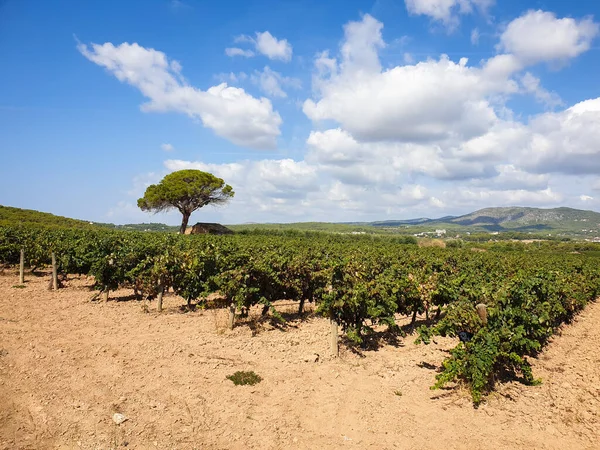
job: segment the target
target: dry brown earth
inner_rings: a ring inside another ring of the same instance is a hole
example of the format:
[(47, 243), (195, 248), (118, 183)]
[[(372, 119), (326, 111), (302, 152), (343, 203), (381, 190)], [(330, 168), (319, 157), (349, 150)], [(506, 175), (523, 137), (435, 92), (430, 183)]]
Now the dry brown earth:
[[(18, 278), (11, 273), (0, 276), (0, 449), (82, 448), (197, 449), (310, 449), (367, 448), (376, 449), (600, 449), (600, 304), (591, 304), (575, 323), (565, 327), (534, 364), (534, 373), (545, 381), (541, 386), (528, 387), (515, 383), (505, 384), (478, 409), (473, 408), (465, 391), (430, 391), (435, 371), (454, 342), (446, 338), (434, 346), (415, 345), (411, 337), (360, 356), (343, 348), (340, 359), (328, 357), (328, 322), (312, 316), (303, 321), (293, 320), (285, 330), (265, 324), (242, 324), (232, 331), (225, 331), (226, 314), (223, 310), (180, 313), (181, 298), (165, 297), (166, 311), (157, 315), (153, 301), (145, 313), (144, 302), (130, 301), (89, 302), (91, 280), (72, 277), (65, 289), (54, 292), (46, 290), (48, 279), (29, 276), (25, 289), (14, 288)], [(255, 370), (264, 380), (256, 386), (235, 386), (225, 377), (238, 370)], [(125, 414), (129, 420), (117, 426), (111, 418), (116, 411)], [(128, 297), (129, 290), (117, 294)]]

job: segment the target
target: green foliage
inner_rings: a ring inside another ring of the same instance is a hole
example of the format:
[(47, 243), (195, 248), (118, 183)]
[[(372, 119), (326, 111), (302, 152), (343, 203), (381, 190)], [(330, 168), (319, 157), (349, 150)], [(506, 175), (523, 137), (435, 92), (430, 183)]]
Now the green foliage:
[(261, 377), (253, 371), (238, 371), (233, 374), (226, 377), (228, 379), (232, 381), (236, 386), (241, 385), (254, 385), (262, 381)]
[[(468, 248), (422, 248), (386, 237), (316, 233), (292, 233), (288, 235), (263, 233), (225, 236), (185, 236), (156, 233), (54, 228), (29, 225), (16, 227), (0, 227), (0, 263), (17, 264), (21, 247), (25, 249), (26, 265), (31, 268), (49, 264), (51, 252), (55, 252), (60, 273), (93, 274), (98, 289), (129, 287), (148, 297), (154, 297), (161, 288), (171, 288), (188, 302), (201, 301), (209, 294), (217, 292), (243, 313), (258, 305), (278, 318), (274, 305), (279, 300), (296, 301), (301, 309), (305, 302), (316, 302), (318, 313), (339, 323), (349, 339), (360, 344), (380, 325), (396, 331), (398, 317), (436, 312), (436, 318), (419, 328), (419, 341), (429, 343), (435, 335), (456, 337), (461, 330), (472, 334), (472, 339), (452, 349), (434, 386), (442, 387), (451, 382), (461, 382), (469, 386), (475, 403), (479, 403), (500, 379), (516, 377), (529, 384), (536, 383), (527, 359), (538, 353), (562, 324), (567, 323), (588, 303), (600, 295), (600, 265), (594, 251), (571, 254), (569, 244), (556, 243), (554, 248), (521, 245), (510, 251), (473, 252)], [(484, 326), (474, 307), (483, 302), (488, 306), (488, 323)]]
[(91, 223), (87, 221), (68, 218), (38, 211), (4, 206), (0, 205), (0, 225), (9, 226), (41, 225), (48, 227), (64, 227), (85, 229), (104, 228), (112, 228), (113, 226), (109, 224), (95, 223)]
[(226, 202), (235, 195), (231, 185), (225, 184), (224, 180), (206, 172), (191, 169), (173, 172), (167, 175), (157, 185), (151, 185), (147, 188), (143, 197), (138, 200), (138, 206), (144, 211), (153, 211), (157, 212), (175, 208), (182, 213), (183, 219), (180, 233), (184, 232), (189, 218), (192, 212), (208, 204), (221, 204)]

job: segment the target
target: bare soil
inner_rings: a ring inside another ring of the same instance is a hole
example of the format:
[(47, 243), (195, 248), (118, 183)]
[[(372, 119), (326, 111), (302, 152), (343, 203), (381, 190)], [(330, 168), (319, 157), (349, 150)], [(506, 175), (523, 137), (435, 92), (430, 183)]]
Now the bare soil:
[[(275, 449), (286, 448), (315, 449), (362, 448), (383, 449), (600, 449), (600, 303), (592, 304), (556, 338), (534, 363), (534, 374), (543, 380), (542, 386), (528, 387), (513, 381), (502, 385), (481, 407), (474, 409), (465, 388), (430, 391), (437, 370), (455, 341), (444, 338), (429, 346), (414, 344), (414, 336), (358, 354), (342, 345), (340, 358), (329, 357), (329, 322), (309, 314), (300, 319), (292, 313), (297, 305), (283, 303), (277, 307), (291, 320), (283, 327), (251, 317), (231, 331), (226, 330), (227, 311), (209, 310), (182, 313), (182, 299), (167, 294), (163, 314), (156, 313), (156, 302), (131, 300), (131, 291), (124, 290), (112, 295), (122, 301), (90, 302), (92, 279), (71, 276), (64, 290), (47, 291), (48, 277), (27, 276), (26, 288), (15, 288), (19, 278), (8, 270), (0, 279), (0, 449), (80, 448), (85, 449), (131, 448), (152, 449)], [(236, 386), (225, 377), (239, 370), (253, 370), (264, 379), (256, 386)], [(117, 426), (111, 418), (118, 411), (129, 419)]]

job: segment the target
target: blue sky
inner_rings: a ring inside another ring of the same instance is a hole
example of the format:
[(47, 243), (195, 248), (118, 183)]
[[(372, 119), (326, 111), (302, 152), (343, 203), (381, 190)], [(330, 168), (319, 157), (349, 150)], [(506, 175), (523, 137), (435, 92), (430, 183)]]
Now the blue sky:
[(489, 206), (564, 206), (600, 210), (600, 37), (600, 4), (593, 1), (396, 0), (360, 1), (266, 1), (223, 2), (158, 0), (85, 2), (75, 1), (0, 0), (0, 152), (0, 204), (34, 209), (101, 222), (127, 223), (146, 221), (179, 222), (179, 214), (148, 215), (134, 205), (147, 186), (175, 169), (196, 168), (217, 174), (234, 187), (237, 195), (228, 206), (198, 210), (191, 220), (231, 223), (261, 222), (377, 220), (458, 214)]

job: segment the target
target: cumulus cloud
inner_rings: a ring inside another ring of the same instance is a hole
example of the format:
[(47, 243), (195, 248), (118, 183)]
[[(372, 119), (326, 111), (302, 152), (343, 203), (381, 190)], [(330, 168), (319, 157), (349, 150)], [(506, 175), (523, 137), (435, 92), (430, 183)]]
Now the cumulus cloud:
[[(241, 35), (235, 38), (235, 43), (249, 43), (253, 45), (256, 52), (265, 56), (272, 60), (280, 60), (288, 63), (292, 59), (293, 50), (292, 45), (285, 39), (278, 39), (268, 31), (264, 32), (256, 32), (255, 37), (245, 35)], [(244, 50), (240, 48), (227, 48), (225, 51), (228, 56), (238, 56), (251, 57), (256, 54), (251, 50)]]
[(272, 35), (267, 31), (260, 33), (261, 32), (256, 33), (256, 38), (255, 43), (257, 51), (271, 59), (278, 59), (286, 62), (291, 60), (292, 56), (292, 47), (286, 39), (279, 40)]
[(459, 15), (470, 14), (476, 9), (485, 14), (488, 10), (495, 2), (495, 0), (405, 0), (405, 4), (408, 12), (414, 15), (424, 15), (429, 17), (434, 21), (441, 22), (452, 31), (459, 23)]
[(498, 120), (492, 101), (495, 96), (517, 92), (519, 85), (510, 77), (522, 67), (511, 55), (500, 55), (489, 60), (479, 67), (469, 67), (467, 58), (462, 58), (456, 63), (443, 54), (438, 60), (430, 60), (411, 65), (398, 66), (382, 71), (378, 51), (386, 45), (381, 38), (382, 24), (369, 15), (365, 15), (360, 22), (351, 22), (345, 26), (345, 38), (340, 50), (340, 62), (325, 53), (319, 54), (315, 62), (316, 71), (315, 82), (316, 98), (304, 101), (303, 111), (312, 121), (334, 120), (358, 139), (368, 141), (394, 140), (423, 142), (451, 138), (467, 139), (482, 134)]
[(171, 152), (174, 151), (174, 146), (171, 144), (167, 143), (163, 143), (161, 146), (161, 149), (167, 152)]
[(176, 111), (201, 120), (204, 126), (211, 129), (218, 135), (238, 145), (258, 149), (273, 149), (276, 145), (276, 139), (280, 133), (281, 118), (267, 98), (257, 99), (240, 88), (232, 87), (224, 83), (211, 87), (205, 91), (190, 85), (181, 74), (182, 67), (177, 61), (169, 60), (165, 54), (159, 51), (142, 47), (136, 43), (132, 44), (126, 43), (116, 46), (111, 43), (86, 45), (79, 43), (78, 50), (89, 60), (105, 68), (118, 79), (137, 88), (149, 101), (141, 106), (143, 111), (155, 111), (159, 112)]
[(299, 206), (311, 195), (321, 189), (316, 168), (303, 161), (295, 161), (291, 159), (280, 160), (242, 161), (234, 163), (214, 164), (197, 161), (169, 160), (165, 161), (165, 166), (168, 171), (173, 171), (185, 169), (196, 169), (210, 172), (222, 178), (233, 187), (236, 194), (223, 214), (232, 221), (242, 222), (247, 221), (242, 217), (252, 217), (271, 212), (275, 212), (285, 215), (302, 215), (303, 211)]
[(509, 23), (500, 38), (499, 49), (514, 54), (522, 63), (533, 64), (541, 62), (565, 62), (588, 50), (593, 39), (597, 36), (600, 29), (598, 23), (594, 22), (592, 18), (588, 17), (579, 20), (571, 18), (557, 18), (554, 13), (539, 10), (535, 11), (531, 10)]
[(559, 205), (564, 199), (563, 195), (554, 191), (550, 188), (537, 191), (533, 191), (524, 189), (504, 190), (498, 190), (487, 188), (480, 188), (474, 189), (467, 186), (442, 192), (442, 199), (446, 199), (456, 207), (469, 208), (474, 208), (491, 205), (496, 206), (508, 206), (531, 205), (551, 207)]
[(274, 71), (267, 66), (265, 66), (262, 71), (255, 71), (251, 78), (252, 82), (257, 85), (258, 85), (262, 92), (269, 96), (283, 98), (287, 97), (287, 93), (283, 89), (283, 87), (290, 87), (296, 89), (301, 88), (301, 83), (299, 79), (290, 77), (283, 76), (278, 72)]
[(571, 174), (595, 174), (600, 173), (600, 148), (597, 144), (600, 140), (600, 98), (581, 102), (561, 112), (541, 114), (532, 119), (529, 125), (530, 135), (528, 143), (522, 151), (519, 161), (525, 169), (539, 173), (552, 172)]
[[(466, 58), (453, 60), (446, 56), (419, 62), (405, 61), (402, 66), (384, 68), (378, 55), (387, 45), (382, 37), (382, 24), (366, 14), (361, 20), (350, 22), (344, 27), (344, 38), (337, 53), (322, 51), (315, 56), (312, 89), (314, 96), (303, 103), (303, 111), (317, 126), (308, 133), (303, 154), (293, 158), (248, 160), (219, 164), (171, 159), (164, 164), (167, 171), (195, 168), (217, 174), (234, 187), (237, 195), (228, 207), (206, 213), (219, 215), (210, 217), (223, 222), (323, 220), (331, 221), (374, 220), (455, 214), (490, 206), (529, 206), (552, 207), (568, 204), (588, 208), (598, 205), (600, 162), (600, 99), (588, 99), (567, 108), (556, 93), (544, 89), (541, 80), (528, 70), (532, 62), (518, 53), (501, 53), (471, 66)], [(285, 97), (287, 78), (267, 67), (248, 76), (264, 92), (273, 97)], [(510, 110), (508, 100), (517, 95), (529, 95), (553, 110), (536, 114), (524, 119)]]
[(498, 175), (488, 180), (483, 180), (483, 184), (492, 187), (497, 190), (502, 191), (518, 191), (522, 190), (531, 191), (546, 191), (549, 187), (549, 174), (533, 174), (520, 169), (512, 164), (501, 164), (496, 167)]

